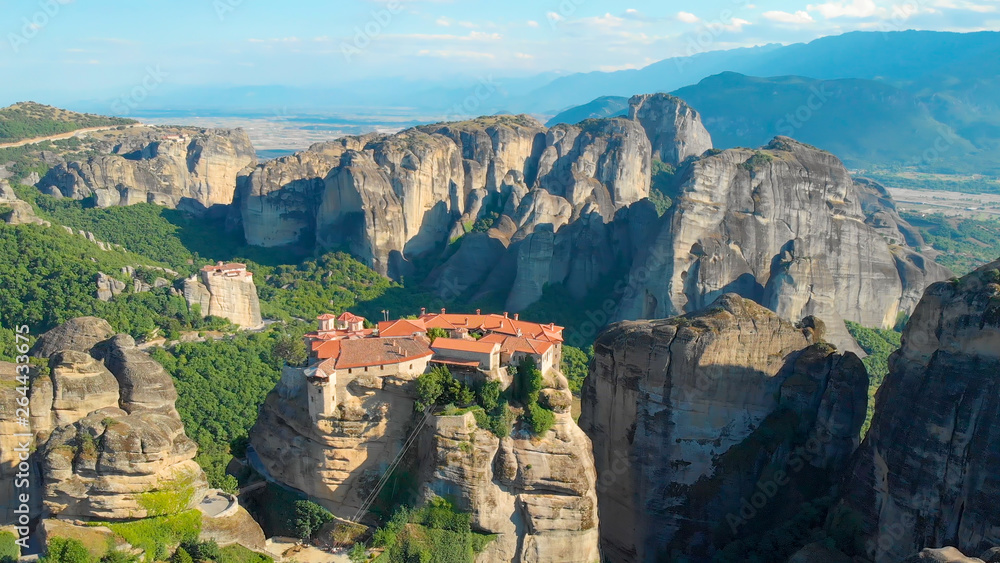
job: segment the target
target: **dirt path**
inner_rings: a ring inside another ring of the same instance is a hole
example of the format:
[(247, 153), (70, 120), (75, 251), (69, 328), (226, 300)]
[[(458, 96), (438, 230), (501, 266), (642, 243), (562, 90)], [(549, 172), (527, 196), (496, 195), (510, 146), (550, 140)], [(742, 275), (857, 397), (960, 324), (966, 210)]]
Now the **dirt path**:
[[(94, 127), (75, 130), (71, 132), (22, 140), (17, 142), (0, 144), (0, 149), (12, 148), (49, 141), (61, 140), (71, 138), (83, 134), (114, 129), (121, 126), (102, 126), (100, 127)], [(136, 125), (128, 125), (125, 127), (133, 127)]]

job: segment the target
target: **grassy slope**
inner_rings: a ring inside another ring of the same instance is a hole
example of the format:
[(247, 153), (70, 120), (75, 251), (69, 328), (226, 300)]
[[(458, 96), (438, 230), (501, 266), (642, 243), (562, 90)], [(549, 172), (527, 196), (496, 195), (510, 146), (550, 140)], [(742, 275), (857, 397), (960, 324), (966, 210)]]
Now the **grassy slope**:
[(133, 120), (89, 114), (83, 114), (31, 102), (23, 102), (0, 109), (0, 143), (5, 143), (71, 132), (80, 129), (94, 127), (123, 125), (137, 123)]

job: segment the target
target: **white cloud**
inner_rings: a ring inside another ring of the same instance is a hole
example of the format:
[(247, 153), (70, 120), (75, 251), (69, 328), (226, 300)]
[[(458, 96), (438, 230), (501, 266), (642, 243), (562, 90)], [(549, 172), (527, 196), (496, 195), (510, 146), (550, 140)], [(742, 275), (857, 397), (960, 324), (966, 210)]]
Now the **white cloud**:
[(445, 27), (449, 27), (451, 25), (451, 21), (449, 18), (445, 17), (439, 17), (435, 22), (437, 25)]
[(736, 33), (741, 32), (745, 26), (752, 25), (752, 22), (739, 18), (734, 18), (727, 24), (720, 22), (714, 22), (707, 25), (709, 29), (726, 31)]
[(792, 13), (781, 11), (769, 11), (762, 14), (764, 18), (775, 22), (791, 24), (801, 24), (812, 23), (816, 20), (805, 11), (799, 11)]
[(536, 28), (539, 27), (539, 23), (538, 22), (533, 20), (529, 20), (527, 23), (527, 26), (532, 28)]
[(534, 55), (519, 52), (515, 52), (514, 56), (519, 59), (535, 59)]
[(485, 59), (494, 59), (495, 55), (489, 53), (458, 50), (431, 50), (426, 49), (416, 52), (420, 56), (425, 56), (443, 58)]
[(698, 23), (701, 19), (693, 13), (681, 11), (677, 15), (677, 19), (682, 22), (691, 24)]
[(866, 18), (878, 15), (885, 12), (872, 0), (853, 0), (849, 1), (832, 1), (821, 4), (807, 6), (808, 11), (818, 11), (824, 18), (831, 19), (843, 17), (856, 18)]

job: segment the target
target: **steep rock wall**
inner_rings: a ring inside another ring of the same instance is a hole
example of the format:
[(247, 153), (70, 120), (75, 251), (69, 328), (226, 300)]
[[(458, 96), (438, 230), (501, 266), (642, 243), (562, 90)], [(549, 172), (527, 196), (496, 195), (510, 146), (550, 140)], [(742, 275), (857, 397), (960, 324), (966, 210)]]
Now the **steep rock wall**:
[[(689, 163), (678, 174), (678, 197), (674, 207), (662, 218), (657, 235), (629, 273), (636, 290), (624, 299), (617, 314), (620, 319), (665, 317), (704, 308), (725, 292), (735, 292), (759, 302), (788, 320), (813, 315), (825, 320), (830, 332), (827, 339), (845, 349), (855, 349), (842, 321), (846, 319), (868, 326), (891, 327), (926, 283), (947, 277), (947, 269), (906, 258), (912, 251), (890, 245), (869, 221), (862, 207), (863, 196), (843, 164), (830, 154), (780, 136), (764, 151), (733, 149)], [(913, 267), (913, 271), (902, 276), (898, 260)]]
[(238, 174), (245, 168), (256, 164), (256, 154), (246, 133), (240, 129), (183, 129), (179, 134), (166, 130), (136, 138), (125, 137), (118, 140), (113, 153), (95, 156), (83, 161), (71, 161), (57, 165), (37, 183), (41, 190), (58, 190), (63, 196), (79, 199), (93, 197), (98, 207), (106, 207), (147, 202), (199, 212), (216, 205), (227, 205), (232, 202)]
[(819, 496), (847, 464), (866, 414), (868, 377), (859, 359), (851, 353), (841, 354), (821, 342), (822, 324), (807, 318), (798, 328), (752, 301), (728, 293), (705, 312), (673, 319), (616, 323), (598, 337), (590, 373), (584, 385), (580, 425), (593, 442), (597, 470), (602, 544), (605, 556), (612, 561), (709, 560), (717, 549), (782, 517), (813, 495)]
[(1000, 495), (1000, 378), (1000, 260), (955, 281), (934, 284), (927, 289), (904, 332), (902, 348), (890, 358), (890, 371), (877, 396), (873, 424), (853, 463), (849, 477), (844, 482), (839, 512), (829, 525), (838, 527), (852, 522), (857, 524), (857, 554), (867, 561), (896, 562), (926, 547), (953, 546), (964, 552), (980, 553), (1000, 544), (1000, 520), (996, 500)]

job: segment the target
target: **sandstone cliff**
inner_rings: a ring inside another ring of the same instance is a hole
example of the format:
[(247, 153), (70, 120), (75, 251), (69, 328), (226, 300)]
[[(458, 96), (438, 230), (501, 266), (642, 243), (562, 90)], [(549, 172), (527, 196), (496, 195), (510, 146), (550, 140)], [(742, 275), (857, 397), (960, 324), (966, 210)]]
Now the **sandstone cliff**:
[(711, 137), (705, 128), (698, 112), (677, 97), (661, 94), (634, 96), (629, 101), (629, 118), (638, 121), (646, 131), (652, 144), (652, 156), (668, 164), (677, 165), (684, 162), (690, 156), (700, 156), (706, 151), (713, 148)]
[(207, 490), (207, 479), (193, 459), (198, 450), (196, 444), (185, 435), (183, 425), (175, 409), (176, 392), (171, 377), (147, 355), (138, 349), (130, 336), (119, 335), (109, 339), (110, 327), (100, 318), (77, 318), (40, 336), (34, 354), (49, 358), (50, 373), (33, 380), (30, 401), (32, 427), (38, 446), (44, 507), (49, 516), (95, 519), (129, 519), (173, 513), (196, 506)]
[(596, 213), (609, 222), (616, 211), (648, 196), (650, 174), (650, 146), (644, 130), (637, 122), (624, 119), (603, 120), (581, 127), (561, 125), (548, 130), (528, 116), (496, 116), (464, 122), (420, 127), (389, 136), (370, 135), (314, 145), (308, 151), (262, 164), (240, 180), (236, 198), (246, 239), (251, 245), (272, 246), (302, 242), (325, 248), (346, 248), (381, 273), (397, 278), (407, 273), (411, 259), (443, 248), (451, 238), (461, 237), (476, 220), (497, 212), (510, 218), (516, 229), (508, 238), (519, 241), (531, 235), (538, 226), (550, 226), (553, 232), (584, 215)]
[[(473, 529), (498, 535), (477, 560), (481, 563), (552, 561), (570, 563), (591, 563), (598, 559), (597, 501), (594, 487), (596, 479), (589, 441), (572, 419), (567, 409), (560, 409), (555, 427), (544, 436), (533, 438), (518, 430), (503, 440), (478, 427), (473, 416), (430, 417), (424, 424), (413, 413), (415, 390), (412, 378), (362, 374), (348, 381), (338, 380), (336, 390), (337, 406), (335, 415), (312, 420), (308, 412), (306, 382), (302, 369), (286, 368), (278, 386), (269, 394), (251, 434), (251, 463), (275, 479), (310, 495), (339, 516), (352, 519), (411, 433), (418, 432), (406, 462), (424, 495), (441, 495), (455, 502), (458, 509), (471, 513)], [(542, 394), (569, 395), (565, 377), (550, 377), (549, 386)]]
[(897, 562), (925, 547), (953, 546), (966, 553), (978, 554), (1000, 544), (1000, 514), (996, 508), (1000, 492), (997, 469), (1000, 464), (1000, 395), (997, 374), (1000, 369), (1000, 260), (958, 280), (933, 285), (926, 291), (903, 334), (903, 347), (890, 359), (890, 371), (877, 396), (875, 414), (869, 433), (853, 461), (839, 509), (830, 522), (830, 527), (856, 526), (857, 554), (866, 561)]
[(257, 291), (252, 274), (244, 269), (232, 275), (227, 275), (214, 270), (203, 270), (196, 275), (185, 280), (183, 292), (186, 300), (190, 306), (198, 305), (203, 316), (213, 316), (223, 318), (242, 328), (260, 328), (263, 324)]
[(891, 327), (928, 283), (948, 278), (948, 272), (907, 248), (886, 242), (885, 232), (894, 232), (899, 244), (911, 230), (893, 209), (871, 202), (868, 183), (860, 188), (840, 161), (833, 155), (780, 136), (764, 150), (732, 149), (691, 162), (678, 172), (676, 205), (663, 217), (653, 240), (632, 265), (629, 284), (635, 288), (624, 297), (617, 316), (621, 319), (665, 317), (704, 308), (725, 292), (735, 292), (759, 302), (788, 320), (813, 315), (826, 321), (830, 341), (844, 349), (856, 349), (842, 322), (847, 319), (868, 326)]
[(709, 560), (716, 549), (780, 520), (805, 501), (824, 494), (855, 449), (866, 412), (868, 377), (859, 359), (851, 353), (841, 354), (821, 341), (823, 326), (812, 317), (795, 326), (751, 301), (729, 293), (702, 313), (663, 320), (617, 323), (604, 332), (595, 342), (595, 357), (583, 390), (583, 408), (580, 425), (593, 441), (597, 471), (602, 545), (605, 557), (616, 562), (675, 560)]
[(125, 132), (113, 142), (104, 142), (102, 154), (80, 161), (65, 162), (54, 167), (36, 184), (44, 191), (57, 191), (64, 196), (79, 199), (93, 197), (97, 206), (104, 207), (147, 202), (199, 212), (216, 205), (229, 205), (232, 201), (238, 173), (245, 168), (256, 164), (256, 155), (250, 140), (242, 130), (178, 128), (153, 128), (139, 133)]
[(589, 440), (567, 412), (557, 415), (557, 424), (545, 437), (535, 438), (517, 435), (501, 439), (479, 428), (472, 413), (450, 417), (436, 417), (423, 436), (421, 445), (424, 488), (427, 493), (455, 500), (459, 509), (470, 512), (475, 529), (498, 536), (477, 559), (477, 563), (538, 562), (599, 562), (596, 476)]

